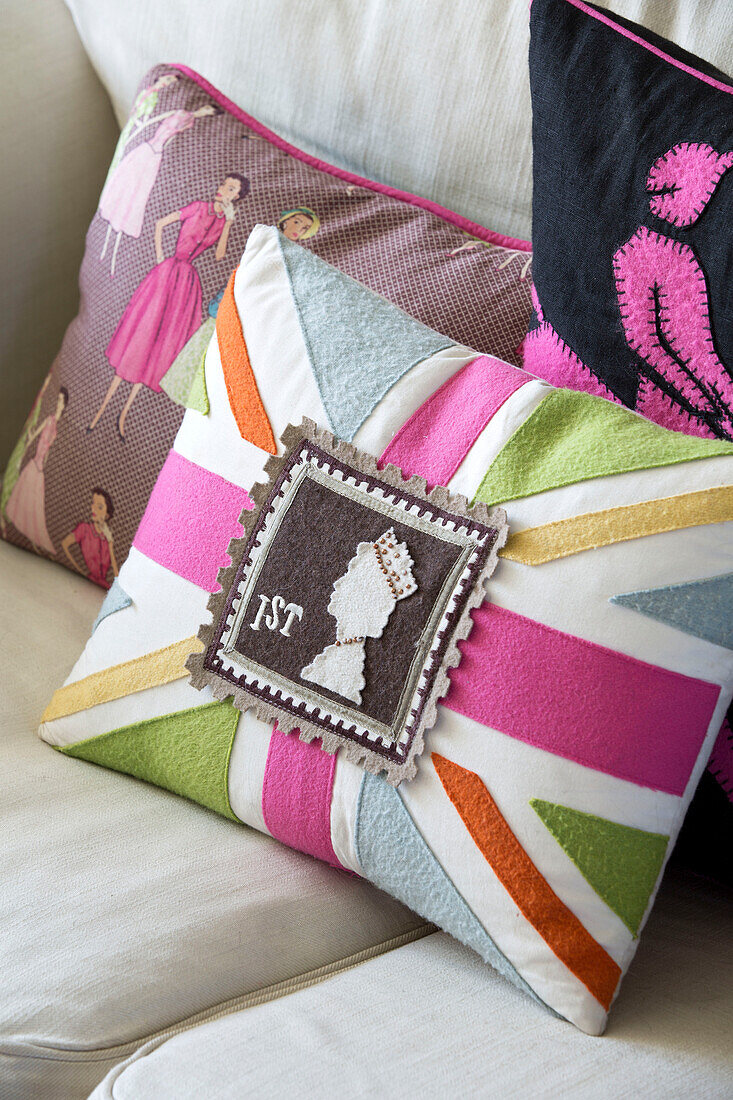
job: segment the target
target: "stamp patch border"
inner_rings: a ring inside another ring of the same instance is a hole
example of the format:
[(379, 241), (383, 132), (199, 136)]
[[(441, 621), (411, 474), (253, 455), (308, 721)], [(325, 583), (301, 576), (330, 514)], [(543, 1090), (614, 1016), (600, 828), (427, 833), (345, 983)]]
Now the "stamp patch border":
[[(221, 589), (207, 603), (213, 618), (198, 629), (204, 652), (191, 654), (186, 663), (194, 688), (209, 687), (217, 699), (231, 698), (241, 712), (251, 708), (260, 720), (276, 722), (282, 732), (298, 731), (301, 741), (319, 739), (325, 751), (341, 753), (373, 774), (383, 773), (394, 786), (414, 776), (426, 733), (436, 720), (438, 703), (449, 687), (448, 671), (460, 662), (459, 642), (467, 637), (472, 627), (471, 610), (485, 600), (484, 583), (496, 567), (498, 550), (505, 544), (508, 529), (504, 510), (479, 503), (471, 508), (466, 499), (438, 486), (428, 493), (424, 479), (416, 476), (405, 479), (397, 466), (378, 467), (376, 459), (304, 419), (300, 426), (288, 425), (281, 438), (285, 453), (269, 459), (264, 469), (268, 479), (249, 490), (255, 508), (241, 514), (244, 535), (231, 541), (228, 550), (232, 563), (218, 572)], [(304, 477), (310, 477), (394, 520), (463, 547), (423, 628), (392, 729), (367, 717), (364, 713), (261, 666), (234, 649), (243, 616), (248, 612), (260, 566), (277, 534), (279, 524)]]

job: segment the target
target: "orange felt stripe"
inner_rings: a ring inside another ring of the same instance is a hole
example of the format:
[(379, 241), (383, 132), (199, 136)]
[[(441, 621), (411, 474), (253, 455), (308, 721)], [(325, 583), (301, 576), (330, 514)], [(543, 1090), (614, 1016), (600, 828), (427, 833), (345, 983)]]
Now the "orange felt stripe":
[(217, 313), (216, 330), (225, 382), (232, 411), (242, 437), (271, 454), (276, 454), (277, 450), (272, 429), (261, 399), (251, 365), (234, 294), (235, 269), (228, 283)]
[(619, 966), (558, 897), (530, 859), (503, 817), (490, 793), (478, 775), (461, 767), (436, 753), (432, 753), (432, 760), (443, 786), (476, 844), (519, 909), (565, 966), (583, 983), (604, 1008), (608, 1010), (621, 974)]

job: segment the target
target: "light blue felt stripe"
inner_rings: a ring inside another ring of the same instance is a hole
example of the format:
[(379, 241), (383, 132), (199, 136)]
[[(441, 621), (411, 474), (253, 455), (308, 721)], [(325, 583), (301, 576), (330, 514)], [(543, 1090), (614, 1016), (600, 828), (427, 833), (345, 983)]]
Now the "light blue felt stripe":
[(116, 577), (109, 589), (92, 627), (92, 634), (96, 630), (98, 626), (105, 618), (113, 613), (126, 607), (131, 606), (132, 600), (119, 583)]
[(496, 946), (484, 927), (460, 894), (424, 840), (397, 791), (381, 778), (365, 772), (360, 790), (355, 827), (355, 850), (363, 872), (372, 882), (471, 948), (510, 981), (558, 1017), (563, 1018), (543, 1002)]
[(652, 589), (635, 591), (610, 597), (610, 602), (630, 608), (684, 632), (733, 651), (733, 572), (706, 579)]
[(387, 391), (413, 366), (443, 349), (454, 346), (454, 341), (428, 328), (364, 286), (330, 266), (303, 246), (289, 241), (280, 233), (280, 246), (305, 342), (322, 401), (334, 433), (348, 442)]

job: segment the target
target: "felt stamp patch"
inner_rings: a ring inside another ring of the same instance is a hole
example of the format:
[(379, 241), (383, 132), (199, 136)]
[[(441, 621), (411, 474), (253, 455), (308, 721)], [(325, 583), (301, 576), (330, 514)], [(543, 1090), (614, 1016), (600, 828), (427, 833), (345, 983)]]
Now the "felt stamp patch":
[(235, 705), (309, 742), (317, 738), (326, 752), (342, 751), (350, 759), (395, 785), (414, 776), (426, 729), (435, 722), (437, 703), (448, 688), (448, 670), (460, 663), (459, 641), (467, 637), (472, 627), (471, 611), (485, 599), (484, 583), (491, 574), (508, 531), (503, 509), (474, 506), (440, 486), (428, 493), (423, 478), (405, 479), (397, 466), (378, 467), (375, 459), (304, 420), (300, 427), (289, 426), (281, 438), (286, 452), (267, 461), (268, 481), (250, 490), (256, 507), (241, 516), (245, 534), (230, 543), (231, 566), (218, 572), (222, 591), (208, 601), (214, 620), (199, 629), (203, 652), (193, 652), (186, 662), (195, 688), (210, 687), (218, 699), (232, 697)]

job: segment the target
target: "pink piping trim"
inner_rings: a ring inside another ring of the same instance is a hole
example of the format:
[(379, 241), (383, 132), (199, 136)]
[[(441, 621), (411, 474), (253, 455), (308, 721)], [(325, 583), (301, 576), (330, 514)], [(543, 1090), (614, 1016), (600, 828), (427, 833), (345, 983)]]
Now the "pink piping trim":
[(565, 0), (570, 4), (587, 15), (605, 24), (618, 33), (643, 47), (663, 60), (717, 89), (733, 95), (733, 86), (725, 84), (689, 66), (665, 53), (629, 30), (614, 22), (607, 16), (590, 7), (581, 0)]
[(375, 181), (365, 179), (308, 154), (290, 144), (245, 112), (210, 84), (207, 80), (185, 65), (173, 62), (171, 66), (176, 68), (194, 81), (225, 109), (262, 137), (286, 153), (321, 171), (342, 179), (351, 184), (383, 194), (423, 209), (470, 234), (495, 245), (517, 251), (532, 252), (530, 242), (496, 233), (452, 212), (432, 201)]

